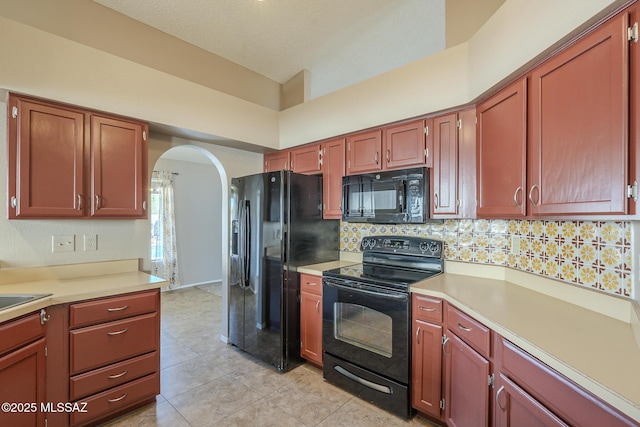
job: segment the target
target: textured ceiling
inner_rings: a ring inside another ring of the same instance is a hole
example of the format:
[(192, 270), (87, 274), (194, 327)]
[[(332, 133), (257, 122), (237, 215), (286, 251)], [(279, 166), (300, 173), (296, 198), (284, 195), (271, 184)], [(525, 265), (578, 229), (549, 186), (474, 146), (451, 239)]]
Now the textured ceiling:
[(445, 45), (445, 0), (168, 0), (93, 0), (105, 6), (243, 66), (283, 84), (303, 69), (311, 73), (311, 98), (317, 97), (419, 59), (444, 49)]

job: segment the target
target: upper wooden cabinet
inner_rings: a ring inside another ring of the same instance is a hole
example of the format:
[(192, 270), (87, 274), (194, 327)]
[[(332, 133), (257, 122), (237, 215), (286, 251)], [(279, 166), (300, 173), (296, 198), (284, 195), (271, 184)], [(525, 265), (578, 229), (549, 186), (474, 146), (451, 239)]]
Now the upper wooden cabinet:
[(77, 218), (87, 216), (138, 218), (146, 218), (147, 180), (147, 127), (145, 123), (95, 113), (79, 108), (11, 94), (9, 98), (8, 152), (9, 156), (8, 178), (9, 188), (8, 218)]
[(458, 127), (459, 125), (457, 112), (437, 117), (433, 119), (433, 157), (434, 165), (431, 184), (432, 188), (432, 210), (434, 217), (439, 214), (456, 214), (458, 210), (459, 199), (458, 196)]
[(347, 137), (347, 175), (351, 175), (382, 170), (389, 170), (420, 166), (431, 166), (431, 152), (427, 148), (426, 125), (424, 120), (418, 120), (413, 122), (396, 125), (352, 135)]
[(432, 167), (432, 150), (426, 146), (426, 140), (425, 136), (428, 128), (424, 120), (419, 120), (412, 122), (398, 125), (385, 128), (383, 132), (383, 142), (385, 162), (384, 163), (384, 168), (389, 169), (396, 169), (420, 166)]
[(139, 122), (128, 121), (112, 117), (92, 115), (91, 120), (91, 205), (90, 215), (96, 217), (144, 217), (146, 210), (147, 143), (145, 136), (147, 126)]
[(322, 156), (320, 144), (313, 144), (311, 145), (306, 145), (302, 147), (293, 149), (290, 152), (290, 168), (293, 172), (305, 174), (313, 174), (320, 173), (322, 169)]
[(321, 143), (322, 157), (323, 189), (323, 219), (340, 219), (342, 215), (342, 179), (345, 174), (345, 138), (341, 138)]
[(277, 152), (269, 153), (264, 155), (264, 172), (272, 172), (282, 170), (290, 170), (289, 164), (290, 156), (290, 151), (279, 151)]
[(383, 166), (381, 157), (382, 147), (382, 131), (378, 129), (353, 135), (347, 137), (347, 151), (346, 155), (347, 161), (347, 167), (346, 174), (349, 175), (382, 170)]
[(526, 101), (527, 83), (526, 79), (520, 79), (477, 106), (478, 123), (477, 134), (477, 217), (522, 217), (526, 215), (525, 199), (526, 183)]
[(594, 214), (625, 214), (627, 205), (626, 198), (628, 135), (628, 75), (629, 69), (627, 32), (628, 16), (624, 13), (608, 21), (575, 44), (535, 69), (531, 74), (530, 117), (529, 183), (527, 197), (533, 215)]

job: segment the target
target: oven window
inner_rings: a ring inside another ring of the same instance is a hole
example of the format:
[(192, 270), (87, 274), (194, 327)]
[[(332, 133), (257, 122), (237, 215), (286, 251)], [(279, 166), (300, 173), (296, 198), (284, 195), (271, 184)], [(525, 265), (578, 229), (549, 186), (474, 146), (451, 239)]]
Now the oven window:
[(388, 315), (360, 305), (348, 303), (335, 302), (334, 305), (334, 338), (347, 343), (381, 355), (391, 359), (392, 356), (392, 318)]

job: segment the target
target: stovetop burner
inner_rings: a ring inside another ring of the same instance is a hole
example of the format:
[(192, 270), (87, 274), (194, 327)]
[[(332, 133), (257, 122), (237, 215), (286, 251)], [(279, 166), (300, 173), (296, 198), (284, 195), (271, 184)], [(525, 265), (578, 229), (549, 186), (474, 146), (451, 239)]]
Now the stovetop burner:
[(365, 238), (361, 241), (361, 250), (363, 254), (363, 263), (324, 271), (323, 276), (336, 278), (346, 281), (368, 283), (408, 292), (409, 285), (442, 273), (443, 269), (443, 245), (441, 241), (408, 236), (374, 236)]

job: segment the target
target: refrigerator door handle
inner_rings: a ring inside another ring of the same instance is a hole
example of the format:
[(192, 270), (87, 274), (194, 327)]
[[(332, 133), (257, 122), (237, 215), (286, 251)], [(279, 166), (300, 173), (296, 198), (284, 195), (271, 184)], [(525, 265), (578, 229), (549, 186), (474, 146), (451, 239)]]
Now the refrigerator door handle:
[(247, 200), (244, 201), (243, 213), (244, 221), (243, 225), (244, 229), (244, 245), (243, 268), (243, 284), (246, 289), (250, 286), (250, 276), (251, 254), (251, 227), (250, 202)]

